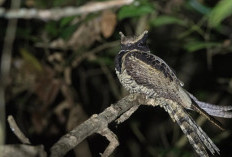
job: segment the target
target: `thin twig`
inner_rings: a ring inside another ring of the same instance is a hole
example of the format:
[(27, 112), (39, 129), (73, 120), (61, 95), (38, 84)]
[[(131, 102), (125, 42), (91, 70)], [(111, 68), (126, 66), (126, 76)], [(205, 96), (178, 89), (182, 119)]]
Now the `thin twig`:
[(111, 155), (115, 149), (119, 144), (117, 137), (109, 128), (106, 128), (104, 129), (99, 132), (97, 132), (103, 136), (105, 136), (110, 143), (109, 144), (102, 155), (102, 157), (107, 157)]
[(71, 63), (73, 68), (77, 67), (81, 62), (82, 61), (87, 58), (92, 56), (94, 54), (101, 52), (106, 49), (118, 46), (119, 45), (119, 41), (115, 41), (107, 43), (106, 43), (99, 46), (91, 50), (80, 55), (78, 55), (78, 57)]
[(9, 115), (7, 121), (8, 119), (8, 122), (12, 131), (18, 138), (23, 144), (31, 144), (30, 140), (27, 138), (19, 128), (14, 119), (12, 115)]
[[(0, 79), (0, 145), (4, 143), (5, 139), (5, 89), (7, 82), (7, 78), (9, 74), (11, 62), (11, 58), (13, 43), (15, 38), (15, 34), (17, 27), (17, 19), (10, 19), (7, 26), (6, 32), (2, 54), (1, 60)], [(11, 3), (11, 9), (18, 9), (20, 6), (21, 0), (12, 0)]]
[(119, 99), (121, 95), (119, 89), (116, 84), (115, 81), (115, 80), (111, 72), (107, 66), (103, 63), (100, 63), (102, 71), (103, 71), (107, 78), (110, 86), (112, 90), (112, 94), (113, 93), (115, 97)]
[(86, 14), (116, 7), (119, 7), (125, 5), (131, 4), (134, 0), (110, 0), (112, 1), (97, 2), (89, 3), (83, 6), (79, 7), (73, 7), (59, 8), (55, 8), (47, 10), (41, 10), (33, 8), (34, 9), (28, 9), (24, 8), (17, 10), (5, 10), (4, 8), (0, 8), (0, 17), (4, 17), (9, 19), (13, 18), (17, 18), (30, 19), (32, 18), (44, 20), (57, 20), (63, 17), (80, 15), (82, 14)]
[(1, 152), (0, 156), (3, 157), (16, 157), (14, 156), (21, 157), (46, 157), (47, 155), (48, 154), (44, 151), (44, 147), (42, 145), (34, 146), (22, 144), (18, 145), (6, 145), (0, 146), (0, 152)]

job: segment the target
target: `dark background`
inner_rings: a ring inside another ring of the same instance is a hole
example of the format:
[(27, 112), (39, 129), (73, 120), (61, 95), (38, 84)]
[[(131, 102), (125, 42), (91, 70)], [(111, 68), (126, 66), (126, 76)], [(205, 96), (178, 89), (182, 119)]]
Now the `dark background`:
[[(232, 105), (232, 17), (232, 1), (226, 0), (162, 0), (158, 1), (148, 0), (139, 0), (127, 6), (89, 14), (72, 17), (66, 17), (57, 21), (32, 19), (30, 20), (22, 19), (18, 21), (16, 36), (13, 47), (10, 78), (7, 82), (6, 99), (6, 115), (12, 114), (22, 130), (34, 145), (43, 144), (47, 150), (63, 135), (72, 128), (78, 125), (93, 114), (102, 112), (106, 108), (127, 94), (117, 79), (114, 69), (114, 58), (120, 49), (119, 32), (129, 35), (141, 34), (145, 29), (149, 31), (148, 44), (152, 53), (166, 61), (174, 70), (179, 79), (185, 83), (185, 88), (201, 100), (220, 105)], [(196, 156), (190, 144), (186, 140), (181, 140), (183, 134), (177, 125), (173, 123), (166, 112), (162, 108), (142, 106), (125, 122), (119, 125), (113, 123), (109, 126), (118, 137), (120, 144), (112, 156), (130, 156), (137, 157), (142, 156), (167, 157), (185, 157)], [(229, 130), (221, 131), (196, 113), (189, 112), (220, 149), (222, 157), (231, 156), (232, 140), (231, 130), (232, 120), (228, 119), (217, 119)], [(66, 156), (100, 156), (99, 153), (103, 152), (108, 143), (106, 139), (97, 134), (89, 137), (83, 147), (71, 152)], [(22, 2), (21, 7), (47, 9), (56, 7), (81, 6), (89, 2), (82, 0), (55, 0), (51, 1), (43, 0), (26, 0)], [(0, 17), (0, 43), (3, 44), (7, 23), (6, 19)], [(20, 143), (7, 126), (6, 144), (13, 144)], [(9, 8), (9, 1), (4, 3), (2, 7)]]

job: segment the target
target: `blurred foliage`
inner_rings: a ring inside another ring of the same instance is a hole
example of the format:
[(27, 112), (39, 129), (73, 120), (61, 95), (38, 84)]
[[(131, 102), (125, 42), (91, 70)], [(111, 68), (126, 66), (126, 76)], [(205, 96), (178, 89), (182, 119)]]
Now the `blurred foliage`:
[[(79, 124), (94, 113), (98, 113), (127, 94), (120, 84), (114, 72), (114, 58), (120, 49), (119, 36), (120, 31), (127, 35), (139, 34), (145, 30), (149, 30), (149, 40), (148, 44), (152, 52), (166, 61), (175, 70), (177, 75), (185, 84), (185, 88), (202, 100), (221, 105), (232, 105), (232, 99), (232, 0), (162, 0), (158, 1), (150, 0), (137, 0), (130, 5), (90, 14), (63, 18), (57, 21), (19, 20), (13, 51), (11, 75), (8, 83), (7, 94), (7, 114), (13, 114), (22, 129), (34, 144), (44, 144), (47, 151), (64, 133)], [(114, 124), (110, 125), (111, 129), (115, 132), (119, 139), (120, 144), (113, 156), (130, 156), (137, 157), (141, 156), (170, 157), (187, 157), (194, 156), (194, 152), (189, 143), (180, 139), (183, 135), (177, 125), (172, 123), (167, 114), (160, 108), (141, 107), (129, 120), (118, 126)], [(222, 156), (231, 156), (232, 136), (230, 131), (223, 133), (207, 122), (203, 122), (202, 126), (205, 131), (212, 139), (216, 138), (216, 145), (220, 148)], [(43, 0), (25, 0), (21, 7), (47, 9), (56, 7), (75, 6), (81, 6), (94, 1), (76, 0), (55, 0), (51, 1)], [(85, 153), (77, 148), (67, 156), (78, 156), (81, 152), (88, 156), (95, 156), (104, 151), (107, 141), (102, 137), (96, 135), (90, 137), (84, 147)], [(2, 45), (7, 20), (1, 18), (0, 23), (1, 46)], [(7, 135), (7, 143), (19, 143), (9, 129)], [(232, 124), (231, 120), (220, 119), (224, 126), (230, 129)], [(193, 117), (197, 120), (198, 114), (190, 112)], [(183, 142), (181, 147), (176, 146), (179, 142)]]
[(155, 9), (151, 7), (153, 6), (148, 3), (142, 3), (138, 5), (131, 5), (125, 6), (120, 9), (118, 13), (118, 17), (120, 21), (121, 20), (127, 18), (136, 17), (148, 14), (153, 12), (154, 10)]
[(224, 19), (232, 14), (232, 4), (230, 0), (223, 0), (219, 2), (212, 10), (209, 16), (209, 22), (210, 26), (215, 27), (219, 25)]

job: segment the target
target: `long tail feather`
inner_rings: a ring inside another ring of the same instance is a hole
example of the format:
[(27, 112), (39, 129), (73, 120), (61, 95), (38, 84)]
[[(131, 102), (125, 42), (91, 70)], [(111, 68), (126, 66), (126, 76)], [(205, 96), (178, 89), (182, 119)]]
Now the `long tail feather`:
[(202, 109), (197, 105), (194, 105), (193, 103), (192, 107), (195, 111), (199, 113), (205, 117), (212, 123), (220, 129), (223, 130), (225, 130), (220, 122), (216, 119), (210, 115), (204, 110)]
[(197, 101), (197, 105), (198, 103), (200, 107), (204, 109), (207, 109), (221, 111), (228, 111), (232, 110), (232, 106), (220, 106), (208, 103), (200, 101), (197, 100), (196, 103)]
[(206, 134), (195, 122), (187, 113), (183, 108), (183, 107), (174, 102), (172, 102), (170, 103), (162, 105), (169, 114), (178, 124), (184, 133), (187, 137), (190, 143), (193, 147), (199, 156), (204, 157), (208, 157), (208, 154), (205, 148), (205, 146), (209, 149), (212, 154), (214, 154), (216, 151), (219, 155), (219, 150), (215, 144), (212, 141)]
[(204, 109), (209, 115), (217, 117), (226, 118), (232, 118), (232, 112), (220, 111), (219, 112), (214, 110)]
[(188, 93), (191, 99), (202, 109), (210, 115), (213, 116), (225, 118), (232, 118), (232, 112), (227, 112), (231, 110), (232, 110), (232, 106), (220, 106), (204, 102), (200, 101), (190, 93)]

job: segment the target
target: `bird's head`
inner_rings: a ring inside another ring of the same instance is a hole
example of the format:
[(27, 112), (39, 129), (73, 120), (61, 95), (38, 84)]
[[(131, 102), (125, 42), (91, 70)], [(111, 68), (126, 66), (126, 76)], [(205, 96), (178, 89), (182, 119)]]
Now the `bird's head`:
[(144, 31), (141, 35), (137, 36), (130, 37), (126, 37), (122, 32), (119, 33), (121, 37), (121, 49), (124, 50), (136, 50), (145, 51), (149, 51), (149, 49), (146, 43), (148, 35), (148, 31)]

